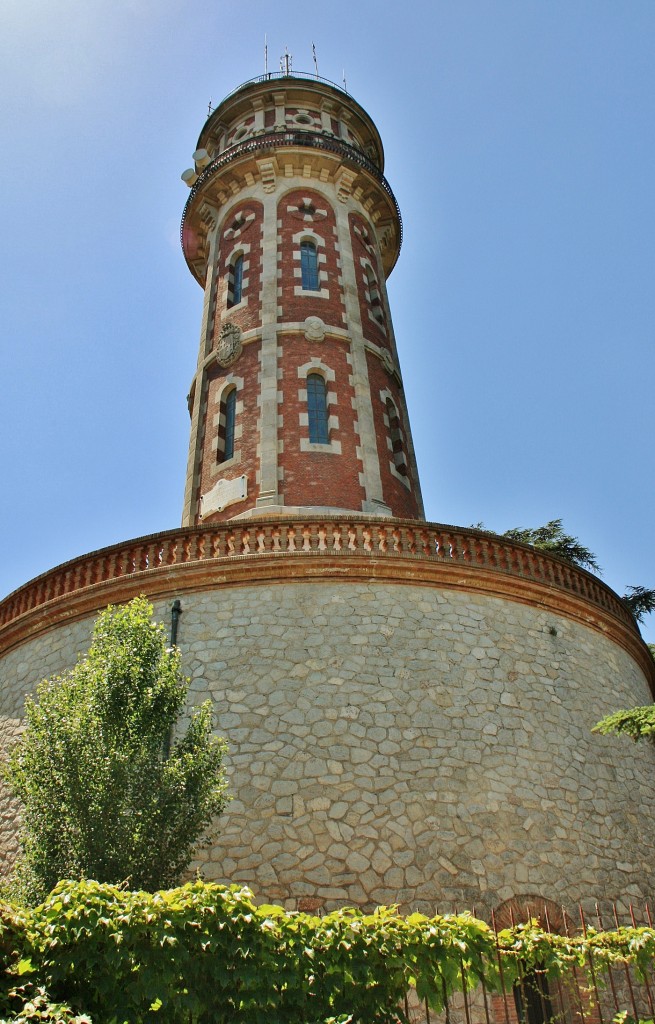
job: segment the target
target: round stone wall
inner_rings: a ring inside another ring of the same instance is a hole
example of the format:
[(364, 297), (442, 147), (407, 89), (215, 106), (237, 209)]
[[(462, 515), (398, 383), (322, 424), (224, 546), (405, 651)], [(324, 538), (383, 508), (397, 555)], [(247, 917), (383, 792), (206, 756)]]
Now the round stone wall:
[[(655, 752), (652, 747), (590, 734), (593, 725), (605, 712), (651, 700), (643, 672), (620, 646), (582, 623), (516, 601), (409, 583), (309, 581), (221, 587), (183, 594), (179, 638), (193, 704), (212, 697), (220, 731), (230, 743), (229, 772), (233, 800), (219, 824), (218, 839), (196, 862), (207, 878), (249, 884), (260, 898), (312, 905), (399, 903), (405, 908), (490, 907), (521, 893), (536, 893), (567, 903), (587, 898), (632, 899), (654, 892)], [(67, 668), (88, 644), (93, 618), (59, 626), (9, 652), (0, 664), (3, 748), (17, 730), (25, 694), (39, 678)], [(7, 858), (15, 853), (14, 813), (6, 799), (0, 808)], [(169, 624), (171, 601), (155, 601), (156, 617)]]

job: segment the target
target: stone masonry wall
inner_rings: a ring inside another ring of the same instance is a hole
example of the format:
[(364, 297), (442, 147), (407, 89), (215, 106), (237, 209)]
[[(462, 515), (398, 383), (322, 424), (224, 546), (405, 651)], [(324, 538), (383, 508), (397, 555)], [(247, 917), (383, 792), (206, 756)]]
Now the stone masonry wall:
[[(534, 607), (490, 597), (408, 584), (303, 581), (273, 585), (228, 587), (183, 596), (179, 639), (193, 703), (213, 697), (220, 731), (230, 742), (229, 773), (233, 800), (219, 825), (218, 839), (197, 859), (207, 878), (250, 884), (260, 898), (315, 905), (394, 903), (424, 909), (475, 906), (478, 912), (525, 892), (569, 903), (584, 898), (639, 898), (654, 891), (655, 753), (652, 747), (590, 734), (592, 725), (608, 711), (650, 700), (642, 673), (625, 652), (597, 632)], [(88, 643), (92, 619), (57, 629), (10, 652), (0, 664), (3, 748), (17, 730), (25, 692), (41, 677), (66, 668)], [(3, 850), (12, 859), (13, 811), (5, 798), (0, 805)], [(157, 602), (156, 616), (169, 624), (171, 602)]]

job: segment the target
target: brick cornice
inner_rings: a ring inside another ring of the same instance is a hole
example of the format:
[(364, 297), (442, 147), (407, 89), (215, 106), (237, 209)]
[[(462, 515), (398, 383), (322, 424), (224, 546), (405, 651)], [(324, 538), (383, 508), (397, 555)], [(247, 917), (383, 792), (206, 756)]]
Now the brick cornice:
[(607, 637), (627, 652), (639, 664), (655, 696), (655, 663), (622, 599), (595, 576), (547, 553), (484, 532), (408, 520), (336, 516), (319, 517), (266, 517), (169, 531), (132, 540), (87, 554), (55, 568), (24, 585), (0, 603), (0, 654), (62, 623), (91, 615), (110, 603), (121, 603), (142, 592), (155, 599), (229, 586), (334, 580), (411, 584), (506, 599), (569, 618)]

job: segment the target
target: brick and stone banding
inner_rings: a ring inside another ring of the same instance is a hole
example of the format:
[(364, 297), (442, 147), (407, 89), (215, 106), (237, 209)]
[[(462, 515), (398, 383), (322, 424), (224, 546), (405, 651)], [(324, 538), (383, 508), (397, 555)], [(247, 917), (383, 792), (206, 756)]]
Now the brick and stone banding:
[[(211, 159), (195, 186), (184, 216), (183, 245), (191, 270), (204, 282), (205, 298), (198, 370), (190, 387), (192, 424), (183, 524), (219, 522), (267, 508), (276, 511), (314, 506), (352, 512), (420, 518), (423, 513), (408, 416), (402, 395), (400, 374), (385, 281), (396, 259), (401, 230), (398, 209), (381, 177), (383, 151), (374, 125), (355, 103), (334, 101), (331, 88), (286, 85), (280, 89), (254, 87), (251, 97), (231, 97), (211, 116), (198, 142), (198, 149)], [(313, 359), (339, 367), (338, 384), (331, 393), (339, 410), (330, 408), (329, 445), (309, 445), (295, 383), (300, 369)], [(230, 373), (239, 381), (243, 392), (237, 423), (242, 442), (234, 459), (222, 465), (216, 399)], [(385, 404), (380, 398), (380, 375), (394, 392), (402, 429), (407, 474), (390, 471)], [(222, 477), (231, 481), (236, 475), (247, 477), (247, 497), (203, 517), (201, 497)], [(225, 374), (216, 359), (221, 331), (229, 323), (242, 331), (243, 351)], [(303, 240), (313, 241), (318, 251), (318, 290), (302, 288), (300, 249)], [(233, 305), (229, 272), (239, 254), (245, 258), (242, 301)], [(321, 319), (325, 334), (319, 343), (306, 335), (305, 324), (309, 317)], [(312, 132), (312, 147), (299, 144), (296, 130)]]

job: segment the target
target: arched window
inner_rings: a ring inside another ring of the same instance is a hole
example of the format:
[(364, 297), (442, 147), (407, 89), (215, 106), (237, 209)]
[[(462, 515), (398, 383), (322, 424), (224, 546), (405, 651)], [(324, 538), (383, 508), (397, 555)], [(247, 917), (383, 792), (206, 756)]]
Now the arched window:
[[(233, 387), (221, 402), (220, 413), (221, 411), (221, 424), (219, 431), (219, 461), (223, 462), (233, 458), (234, 454), (235, 426), (237, 389)], [(222, 439), (222, 446), (220, 443)]]
[(307, 376), (307, 395), (309, 438), (310, 443), (329, 444), (326, 383), (322, 375), (313, 372)]
[(386, 406), (389, 423), (389, 433), (392, 449), (393, 462), (399, 474), (407, 476), (407, 467), (403, 444), (402, 433), (398, 414), (394, 404), (391, 399), (386, 398)]
[(244, 260), (243, 255), (239, 255), (235, 260), (230, 269), (228, 289), (228, 306), (233, 306), (241, 302), (242, 298), (243, 280), (243, 264)]
[(301, 268), (302, 290), (319, 291), (318, 265), (318, 256), (316, 247), (314, 243), (310, 241), (301, 241)]

